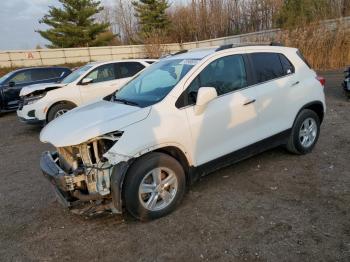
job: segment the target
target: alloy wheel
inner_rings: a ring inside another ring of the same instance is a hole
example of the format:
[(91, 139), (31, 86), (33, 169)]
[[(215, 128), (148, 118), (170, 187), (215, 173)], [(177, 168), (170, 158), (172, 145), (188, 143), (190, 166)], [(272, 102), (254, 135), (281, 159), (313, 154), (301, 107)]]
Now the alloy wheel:
[(158, 211), (163, 209), (169, 206), (173, 201), (177, 193), (178, 187), (178, 181), (176, 176), (174, 172), (168, 168), (163, 167), (159, 167), (152, 170), (144, 177), (139, 187), (139, 200), (143, 207), (151, 211)]

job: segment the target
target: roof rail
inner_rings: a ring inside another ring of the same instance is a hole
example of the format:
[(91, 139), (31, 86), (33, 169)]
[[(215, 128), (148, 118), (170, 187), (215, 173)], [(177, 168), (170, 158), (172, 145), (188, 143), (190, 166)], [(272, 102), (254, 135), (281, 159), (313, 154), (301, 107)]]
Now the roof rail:
[(173, 56), (181, 54), (188, 52), (188, 50), (184, 49), (185, 50), (181, 50), (170, 55)]
[(252, 46), (284, 46), (283, 44), (276, 42), (245, 42), (247, 43), (243, 43), (231, 44), (223, 45), (219, 47), (214, 51), (218, 52), (216, 51), (221, 51), (227, 49), (239, 47)]
[(159, 59), (161, 59), (177, 55), (182, 54), (188, 52), (188, 50), (181, 50), (179, 51), (174, 53), (166, 54), (162, 55)]

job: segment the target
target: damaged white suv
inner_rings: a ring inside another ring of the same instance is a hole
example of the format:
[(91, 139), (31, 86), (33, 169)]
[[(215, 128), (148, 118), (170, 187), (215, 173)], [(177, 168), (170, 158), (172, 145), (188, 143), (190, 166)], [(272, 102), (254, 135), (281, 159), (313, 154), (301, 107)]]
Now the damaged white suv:
[(43, 129), (40, 138), (42, 142), (50, 143), (57, 148), (57, 152), (43, 152), (40, 165), (44, 174), (55, 186), (57, 195), (63, 204), (78, 213), (88, 215), (108, 210), (120, 214), (124, 207), (135, 217), (142, 220), (158, 218), (171, 212), (183, 198), (186, 188), (200, 176), (276, 146), (285, 145), (289, 151), (299, 154), (310, 153), (317, 141), (325, 111), (324, 82), (307, 64), (297, 49), (278, 46), (247, 46), (235, 47), (231, 46), (189, 51), (167, 57), (143, 71), (113, 95), (111, 100), (99, 102), (75, 109), (52, 122)]

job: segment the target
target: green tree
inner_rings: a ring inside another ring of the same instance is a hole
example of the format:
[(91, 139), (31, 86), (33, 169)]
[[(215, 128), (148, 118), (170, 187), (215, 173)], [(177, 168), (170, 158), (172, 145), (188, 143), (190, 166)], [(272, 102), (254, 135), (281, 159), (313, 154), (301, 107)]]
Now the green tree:
[(49, 11), (39, 22), (48, 25), (50, 29), (44, 30), (38, 30), (37, 32), (44, 38), (52, 43), (46, 47), (53, 48), (65, 48), (91, 46), (99, 46), (107, 44), (112, 40), (114, 34), (106, 34), (109, 30), (109, 23), (100, 23), (96, 22), (94, 16), (104, 9), (100, 5), (100, 1), (90, 0), (58, 0), (62, 4), (62, 8), (55, 7), (51, 6)]
[(307, 24), (311, 22), (318, 21), (332, 16), (332, 11), (330, 7), (330, 0), (284, 0), (282, 7), (275, 18), (276, 25), (279, 27), (286, 28), (301, 26)]
[(169, 27), (170, 23), (169, 19), (166, 13), (166, 9), (169, 8), (169, 4), (167, 0), (141, 0), (137, 1), (133, 1), (132, 3), (134, 7), (136, 12), (136, 16), (139, 20), (140, 30), (141, 36), (146, 38), (152, 35), (159, 33), (163, 33), (167, 31)]

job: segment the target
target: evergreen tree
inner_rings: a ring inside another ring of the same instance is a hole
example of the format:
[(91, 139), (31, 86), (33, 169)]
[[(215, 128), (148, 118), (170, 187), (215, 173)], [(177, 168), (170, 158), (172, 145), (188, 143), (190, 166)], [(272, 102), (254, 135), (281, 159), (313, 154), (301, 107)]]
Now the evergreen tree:
[(166, 9), (170, 7), (167, 0), (140, 0), (138, 1), (133, 1), (132, 3), (135, 9), (136, 13), (136, 17), (138, 17), (141, 31), (141, 36), (147, 37), (155, 33), (163, 32), (167, 30), (170, 24), (168, 17), (166, 13)]
[(108, 44), (113, 38), (113, 34), (107, 34), (109, 25), (108, 23), (101, 23), (95, 22), (94, 16), (104, 9), (100, 5), (100, 1), (90, 0), (58, 0), (62, 4), (62, 8), (52, 7), (51, 5), (49, 12), (38, 22), (46, 24), (51, 28), (44, 31), (40, 30), (37, 31), (41, 36), (52, 43), (46, 47), (53, 48), (65, 48), (76, 47), (95, 46)]

